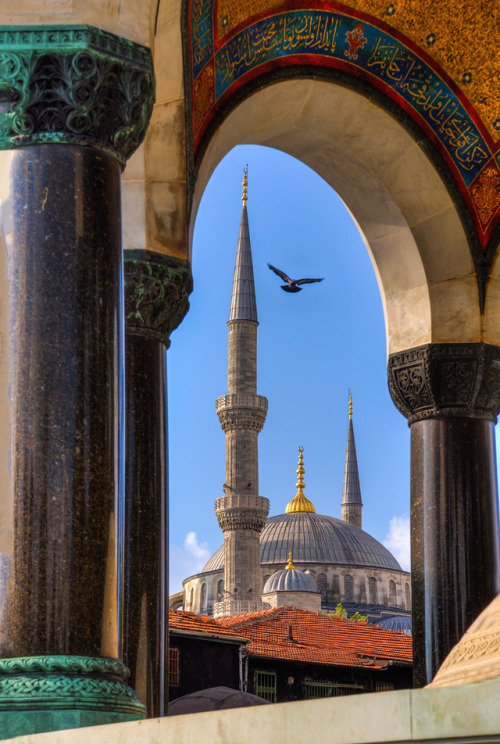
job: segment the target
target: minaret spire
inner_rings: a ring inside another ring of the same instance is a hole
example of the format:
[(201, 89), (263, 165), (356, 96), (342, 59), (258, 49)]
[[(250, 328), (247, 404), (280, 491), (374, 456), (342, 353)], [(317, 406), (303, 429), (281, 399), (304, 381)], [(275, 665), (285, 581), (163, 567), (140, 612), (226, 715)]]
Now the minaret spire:
[(254, 281), (251, 247), (246, 203), (248, 199), (247, 193), (248, 179), (248, 166), (244, 169), (243, 190), (242, 199), (243, 203), (233, 279), (229, 317), (229, 321), (245, 320), (258, 323)]
[(353, 409), (351, 392), (349, 390), (349, 419), (345, 463), (341, 510), (342, 520), (361, 528), (362, 524), (362, 503), (358, 469), (356, 451), (352, 418)]
[(258, 476), (258, 435), (265, 421), (267, 410), (267, 399), (257, 394), (257, 314), (247, 210), (248, 169), (244, 169), (242, 210), (235, 265), (228, 326), (228, 394), (217, 398), (216, 409), (221, 425), (226, 435), (226, 478), (224, 488), (225, 495), (216, 499), (215, 509), (219, 524), (224, 533), (224, 589), (226, 600), (214, 604), (214, 616), (218, 617), (248, 612), (266, 607), (261, 601), (260, 537), (269, 509), (269, 500), (259, 495)]

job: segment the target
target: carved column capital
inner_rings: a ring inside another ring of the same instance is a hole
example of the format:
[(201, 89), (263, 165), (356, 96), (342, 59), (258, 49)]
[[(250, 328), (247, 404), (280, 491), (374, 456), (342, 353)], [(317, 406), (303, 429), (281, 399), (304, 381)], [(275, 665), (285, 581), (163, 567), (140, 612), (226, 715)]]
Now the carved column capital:
[(155, 85), (151, 54), (148, 48), (91, 26), (70, 25), (66, 26), (0, 26), (0, 117), (0, 149), (11, 149), (24, 146), (57, 143), (92, 147), (112, 155), (123, 165), (142, 141), (152, 112)]
[(400, 412), (407, 418), (410, 425), (420, 420), (442, 416), (450, 416), (486, 419), (495, 423), (500, 409), (500, 348), (484, 343), (444, 344), (425, 345), (390, 355), (388, 363), (388, 382), (392, 400)]
[(169, 335), (181, 322), (189, 308), (188, 297), (193, 287), (192, 277), (189, 262), (184, 260), (144, 250), (125, 250), (124, 254), (125, 276), (125, 320), (127, 332), (161, 341), (168, 348), (170, 344)]

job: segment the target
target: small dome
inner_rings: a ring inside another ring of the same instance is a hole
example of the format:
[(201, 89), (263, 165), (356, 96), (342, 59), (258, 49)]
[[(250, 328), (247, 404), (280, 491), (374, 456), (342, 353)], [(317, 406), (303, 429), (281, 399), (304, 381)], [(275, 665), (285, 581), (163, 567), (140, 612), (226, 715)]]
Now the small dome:
[(311, 577), (299, 570), (294, 568), (285, 568), (274, 573), (266, 582), (263, 590), (263, 594), (283, 591), (284, 592), (308, 592), (317, 593), (316, 587)]
[(395, 631), (404, 633), (405, 635), (412, 636), (412, 622), (410, 616), (395, 616), (376, 623), (380, 627)]

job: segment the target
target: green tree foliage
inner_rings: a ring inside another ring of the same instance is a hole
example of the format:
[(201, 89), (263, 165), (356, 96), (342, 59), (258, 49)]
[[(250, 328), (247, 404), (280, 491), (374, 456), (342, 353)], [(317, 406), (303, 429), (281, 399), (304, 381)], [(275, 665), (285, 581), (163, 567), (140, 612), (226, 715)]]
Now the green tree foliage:
[(340, 618), (355, 622), (367, 622), (367, 616), (362, 615), (358, 612), (354, 613), (351, 617), (347, 617), (347, 611), (340, 602), (338, 603), (334, 613), (328, 613), (329, 616), (334, 617)]

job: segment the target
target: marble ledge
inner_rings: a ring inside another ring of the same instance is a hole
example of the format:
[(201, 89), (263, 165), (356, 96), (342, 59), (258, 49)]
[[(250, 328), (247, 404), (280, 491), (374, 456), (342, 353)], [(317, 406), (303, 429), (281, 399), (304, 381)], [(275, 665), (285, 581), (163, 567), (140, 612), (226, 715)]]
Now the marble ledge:
[(500, 695), (500, 679), (472, 685), (366, 694), (344, 698), (287, 703), (148, 720), (24, 736), (5, 741), (9, 744), (94, 744), (162, 744), (166, 741), (174, 741), (178, 744), (261, 744), (263, 740), (270, 744), (301, 744), (309, 739), (318, 744), (378, 744), (396, 742), (403, 744), (428, 741), (458, 742), (487, 737), (490, 742), (500, 742), (500, 706), (494, 704)]

